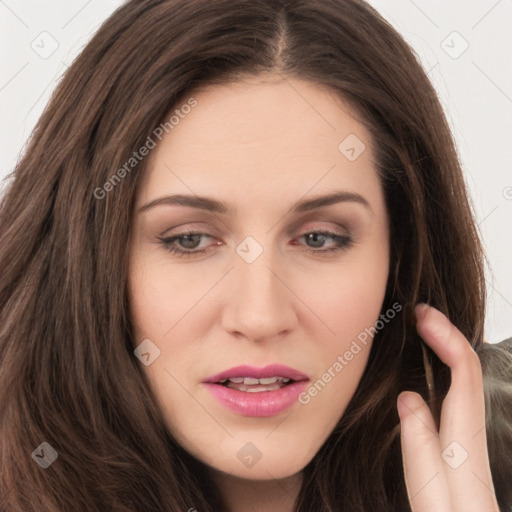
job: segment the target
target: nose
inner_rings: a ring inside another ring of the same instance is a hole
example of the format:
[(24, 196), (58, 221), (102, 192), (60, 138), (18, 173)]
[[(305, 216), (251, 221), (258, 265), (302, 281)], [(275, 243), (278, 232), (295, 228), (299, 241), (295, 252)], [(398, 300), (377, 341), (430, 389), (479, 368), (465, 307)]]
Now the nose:
[(275, 339), (292, 331), (296, 325), (297, 319), (294, 303), (295, 296), (287, 283), (286, 275), (266, 257), (264, 252), (255, 262), (247, 263), (241, 259), (236, 262), (230, 278), (230, 289), (223, 309), (222, 318), (223, 327), (227, 332), (240, 338), (244, 337), (256, 342), (262, 342), (268, 340)]

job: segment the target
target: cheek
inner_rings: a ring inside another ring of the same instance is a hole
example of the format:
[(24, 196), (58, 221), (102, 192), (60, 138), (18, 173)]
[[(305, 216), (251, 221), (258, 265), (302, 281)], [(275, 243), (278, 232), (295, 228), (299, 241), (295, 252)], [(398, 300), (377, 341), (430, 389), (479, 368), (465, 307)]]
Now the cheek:
[(307, 297), (307, 304), (316, 316), (324, 321), (326, 334), (323, 338), (324, 346), (331, 350), (340, 350), (366, 328), (374, 325), (379, 316), (386, 290), (388, 275), (388, 259), (386, 251), (381, 250), (377, 251), (371, 247), (367, 250), (350, 253), (338, 264), (298, 278), (297, 287), (301, 289), (300, 296)]
[(182, 271), (176, 266), (167, 263), (165, 254), (163, 258), (134, 257), (131, 269), (129, 283), (130, 309), (132, 324), (135, 330), (137, 340), (142, 336), (152, 336), (162, 338), (190, 312), (194, 309), (204, 292), (205, 286), (204, 274), (196, 272)]
[(336, 279), (326, 282), (327, 284), (309, 297), (312, 310), (318, 311), (321, 318), (329, 330), (316, 327), (311, 333), (311, 339), (315, 341), (314, 346), (309, 347), (309, 360), (317, 360), (315, 378), (298, 400), (311, 415), (321, 419), (319, 423), (313, 422), (309, 425), (327, 436), (334, 428), (346, 409), (358, 386), (367, 364), (375, 330), (384, 298), (387, 281), (387, 260), (377, 262), (373, 265), (365, 265), (363, 261), (351, 265), (336, 273)]
[(329, 407), (329, 402), (337, 404), (339, 412), (344, 409), (355, 391), (366, 366), (385, 294), (388, 276), (388, 259), (385, 245), (376, 245), (367, 250), (347, 255), (343, 262), (336, 266), (303, 280), (303, 292), (308, 299), (308, 306), (322, 320), (323, 326), (316, 322), (311, 324), (310, 338), (316, 341), (309, 357), (319, 360), (316, 374), (318, 381), (315, 390), (311, 389), (311, 398), (318, 396), (315, 407)]

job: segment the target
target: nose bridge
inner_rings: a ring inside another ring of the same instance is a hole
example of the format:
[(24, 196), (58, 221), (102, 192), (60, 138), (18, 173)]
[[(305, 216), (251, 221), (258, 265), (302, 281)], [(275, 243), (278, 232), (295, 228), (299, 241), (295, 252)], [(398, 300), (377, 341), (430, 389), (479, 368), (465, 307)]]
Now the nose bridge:
[(284, 280), (279, 271), (273, 253), (270, 249), (258, 249), (253, 240), (248, 240), (241, 243), (237, 248), (237, 256), (231, 279), (232, 287), (224, 315), (224, 328), (232, 332), (238, 332), (253, 340), (264, 339), (278, 334), (292, 327), (294, 319), (294, 314), (289, 291), (284, 284)]

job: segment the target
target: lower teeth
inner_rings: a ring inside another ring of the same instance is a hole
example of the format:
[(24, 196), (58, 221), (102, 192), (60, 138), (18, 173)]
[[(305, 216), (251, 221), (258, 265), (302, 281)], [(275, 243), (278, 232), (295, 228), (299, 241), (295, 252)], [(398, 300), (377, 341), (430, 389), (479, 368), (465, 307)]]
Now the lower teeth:
[(269, 385), (254, 385), (246, 386), (239, 384), (229, 382), (226, 387), (240, 391), (249, 392), (258, 392), (271, 391), (275, 390), (280, 389), (286, 385), (280, 383), (276, 383)]

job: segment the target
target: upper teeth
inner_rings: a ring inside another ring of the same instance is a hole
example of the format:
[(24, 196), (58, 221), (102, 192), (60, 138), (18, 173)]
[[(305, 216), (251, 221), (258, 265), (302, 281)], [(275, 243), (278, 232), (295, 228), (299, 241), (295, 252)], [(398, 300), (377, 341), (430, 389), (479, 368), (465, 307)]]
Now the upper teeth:
[(245, 385), (257, 385), (259, 384), (264, 385), (275, 384), (278, 380), (284, 383), (290, 382), (290, 378), (276, 377), (262, 378), (258, 379), (249, 377), (236, 377), (234, 378), (228, 378), (221, 380), (221, 384), (227, 382), (228, 380), (233, 383), (242, 383)]

